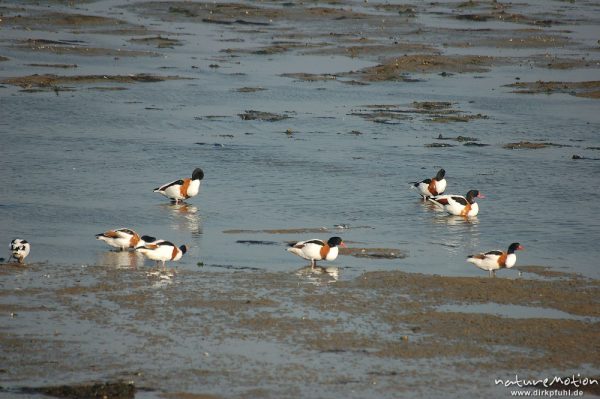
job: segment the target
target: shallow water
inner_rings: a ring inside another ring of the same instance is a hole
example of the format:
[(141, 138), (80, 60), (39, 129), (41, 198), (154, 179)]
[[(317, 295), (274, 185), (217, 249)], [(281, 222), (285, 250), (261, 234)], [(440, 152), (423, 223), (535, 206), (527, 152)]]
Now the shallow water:
[[(590, 320), (586, 318), (574, 315), (554, 309), (530, 306), (514, 305), (505, 305), (494, 303), (486, 303), (474, 305), (444, 305), (439, 308), (440, 311), (449, 312), (478, 313), (498, 315), (502, 317), (517, 318), (527, 318), (525, 319), (538, 318), (565, 319), (584, 320)], [(592, 320), (596, 322), (599, 320)]]
[[(311, 238), (304, 236), (254, 237), (223, 235), (222, 230), (334, 226), (339, 223), (374, 227), (340, 232), (344, 239), (369, 245), (396, 247), (410, 254), (406, 260), (365, 265), (363, 261), (340, 259), (336, 263), (348, 269), (398, 268), (429, 273), (477, 275), (478, 271), (466, 266), (463, 258), (471, 252), (505, 247), (516, 240), (527, 248), (518, 255), (520, 264), (541, 264), (598, 277), (594, 244), (600, 224), (593, 216), (600, 209), (590, 197), (597, 193), (599, 162), (591, 160), (571, 161), (573, 153), (597, 158), (597, 151), (584, 149), (599, 146), (597, 131), (600, 121), (594, 101), (566, 95), (536, 96), (514, 95), (499, 86), (518, 74), (524, 80), (534, 72), (505, 70), (478, 80), (469, 75), (446, 78), (431, 76), (418, 85), (373, 84), (367, 87), (342, 85), (336, 82), (306, 83), (264, 74), (265, 70), (283, 72), (297, 57), (278, 56), (264, 65), (262, 73), (247, 72), (244, 65), (232, 66), (230, 72), (209, 71), (193, 74), (169, 58), (170, 74), (189, 76), (196, 80), (133, 85), (125, 91), (82, 90), (59, 93), (21, 93), (10, 87), (2, 89), (4, 143), (1, 163), (5, 188), (0, 196), (0, 217), (5, 228), (0, 233), (0, 241), (8, 242), (14, 237), (26, 237), (34, 246), (29, 260), (83, 264), (94, 263), (107, 249), (92, 236), (107, 229), (127, 226), (142, 233), (192, 245), (192, 252), (180, 262), (181, 267), (192, 267), (199, 261), (209, 264), (232, 264), (286, 271), (303, 264), (277, 246), (254, 248), (234, 243), (236, 239), (250, 238), (284, 240)], [(466, 223), (431, 211), (421, 204), (407, 182), (433, 176), (440, 166), (447, 170), (448, 193), (462, 194), (473, 187), (486, 194), (476, 223)], [(489, 119), (450, 124), (431, 123), (418, 116), (395, 125), (376, 124), (348, 114), (368, 104), (397, 104), (407, 107), (414, 101), (451, 101), (463, 112), (488, 114)], [(187, 176), (195, 166), (206, 170), (199, 197), (189, 200), (189, 208), (173, 207), (151, 189), (165, 182)], [(423, 148), (439, 135), (477, 137), (490, 147)], [(501, 144), (523, 140), (545, 140), (574, 147), (506, 151)], [(278, 122), (244, 121), (236, 115), (250, 109), (290, 114), (292, 118)], [(261, 86), (269, 90), (247, 94), (234, 91), (242, 86)], [(340, 70), (355, 69), (356, 62), (339, 58), (335, 60)], [(127, 73), (132, 71), (115, 65), (110, 73)], [(14, 73), (9, 62), (2, 71), (6, 77)], [(285, 134), (286, 128), (294, 131), (291, 138)], [(231, 75), (243, 69), (248, 75)], [(361, 136), (348, 134), (360, 130)]]
[[(470, 253), (505, 248), (517, 240), (526, 250), (518, 253), (517, 265), (537, 265), (598, 278), (599, 203), (593, 197), (599, 193), (600, 151), (587, 147), (600, 147), (598, 101), (564, 94), (540, 95), (513, 94), (506, 84), (540, 80), (598, 80), (598, 68), (547, 71), (527, 64), (493, 67), (492, 72), (457, 74), (447, 77), (436, 74), (409, 74), (419, 82), (385, 82), (351, 86), (336, 80), (305, 82), (279, 75), (286, 73), (342, 73), (377, 64), (373, 60), (335, 56), (304, 55), (300, 52), (229, 57), (222, 49), (259, 47), (271, 42), (268, 34), (254, 35), (219, 25), (166, 21), (136, 13), (135, 9), (107, 8), (121, 1), (90, 3), (66, 10), (125, 18), (163, 32), (177, 32), (184, 45), (165, 50), (126, 42), (130, 37), (55, 29), (51, 32), (4, 29), (0, 53), (10, 59), (0, 63), (0, 78), (40, 73), (108, 75), (150, 73), (191, 79), (126, 85), (127, 90), (94, 90), (89, 87), (124, 86), (113, 83), (84, 85), (71, 91), (28, 93), (9, 85), (0, 86), (0, 172), (4, 188), (0, 193), (0, 244), (19, 236), (33, 243), (29, 263), (46, 262), (50, 275), (55, 267), (66, 282), (72, 273), (91, 284), (100, 277), (86, 277), (86, 268), (97, 265), (120, 269), (134, 282), (130, 269), (153, 265), (133, 253), (116, 253), (93, 237), (109, 229), (124, 227), (192, 247), (176, 265), (186, 278), (152, 282), (156, 292), (184, 282), (192, 289), (204, 275), (228, 270), (234, 273), (285, 272), (287, 277), (321, 289), (340, 280), (353, 280), (365, 271), (396, 270), (453, 276), (481, 276), (487, 274), (464, 261)], [(339, 269), (339, 276), (302, 275), (305, 261), (286, 252), (286, 241), (341, 235), (349, 246), (396, 248), (408, 254), (405, 259), (383, 260), (341, 256), (331, 264)], [(258, 339), (250, 354), (246, 340), (209, 341), (198, 346), (190, 335), (178, 336), (182, 345), (169, 350), (168, 356), (184, 356), (190, 352), (222, 353), (220, 369), (234, 367), (236, 357), (283, 367), (293, 347)], [(447, 193), (463, 195), (472, 188), (484, 193), (478, 218), (469, 221), (448, 216), (421, 202), (408, 183), (433, 176), (441, 166), (447, 171)], [(45, 320), (48, 314), (30, 312), (22, 325), (12, 325), (16, 332), (55, 322), (66, 341), (87, 333), (87, 345), (105, 335), (119, 337), (118, 343), (99, 340), (93, 348), (117, 358), (126, 354), (131, 336), (108, 326), (94, 333), (95, 324), (72, 320)], [(161, 57), (94, 57), (21, 51), (10, 46), (11, 40), (43, 37), (54, 40), (81, 40), (99, 47), (160, 51)], [(465, 123), (433, 123), (428, 115), (412, 113), (393, 123), (374, 123), (354, 114), (376, 104), (411, 110), (414, 101), (448, 101), (462, 114), (488, 116)], [(199, 195), (176, 207), (151, 190), (164, 183), (188, 176), (198, 166), (206, 172)], [(300, 357), (311, 368), (339, 366), (350, 379), (380, 363), (363, 361), (358, 372), (340, 362), (338, 354), (320, 355), (317, 361), (302, 353)], [(598, 40), (588, 23), (576, 23), (575, 38), (584, 45), (555, 50), (557, 55), (598, 56), (586, 46)], [(515, 28), (517, 24), (475, 23), (444, 19), (433, 10), (416, 21), (422, 26)], [(441, 134), (446, 137), (465, 136), (478, 138), (487, 147), (467, 147), (451, 140), (452, 148), (427, 148)], [(331, 230), (322, 234), (225, 233), (234, 229), (258, 230), (320, 227)], [(291, 116), (280, 122), (246, 121), (238, 116), (247, 110), (267, 111)], [(535, 150), (510, 150), (502, 148), (505, 143), (541, 140), (563, 145)], [(488, 46), (483, 53), (519, 56), (544, 53), (544, 49), (498, 49)], [(401, 367), (402, 360), (386, 360), (385, 368), (403, 367), (406, 374), (429, 364), (428, 360)], [(78, 68), (63, 70), (26, 66), (31, 63), (76, 63)], [(53, 280), (26, 279), (20, 275), (13, 278), (29, 288), (42, 288)], [(379, 331), (378, 326), (359, 321), (346, 330)], [(573, 20), (597, 8), (587, 3), (573, 10)], [(309, 385), (295, 395), (309, 397), (319, 392), (318, 386)], [(290, 393), (272, 381), (262, 386), (269, 391)], [(237, 240), (275, 241), (276, 245), (247, 245)], [(454, 49), (456, 54), (482, 54), (481, 48)], [(517, 270), (500, 270), (498, 277), (518, 278)], [(523, 318), (521, 309), (507, 308), (503, 315)], [(69, 376), (74, 382), (95, 373), (88, 370)], [(241, 87), (262, 87), (265, 91), (239, 93)], [(142, 354), (129, 360), (132, 365), (148, 359)], [(152, 327), (139, 321), (134, 327), (140, 331)], [(42, 385), (56, 376), (28, 382)], [(162, 387), (176, 390), (179, 379)], [(77, 306), (93, 306), (95, 296)], [(228, 285), (215, 279), (226, 296)], [(221, 392), (238, 395), (220, 384)], [(574, 153), (589, 159), (571, 160)], [(114, 304), (100, 304), (108, 312)], [(244, 42), (221, 41), (240, 37)], [(339, 224), (349, 225), (348, 229), (333, 228)], [(411, 385), (420, 387), (423, 376)], [(131, 316), (122, 311), (114, 318)]]

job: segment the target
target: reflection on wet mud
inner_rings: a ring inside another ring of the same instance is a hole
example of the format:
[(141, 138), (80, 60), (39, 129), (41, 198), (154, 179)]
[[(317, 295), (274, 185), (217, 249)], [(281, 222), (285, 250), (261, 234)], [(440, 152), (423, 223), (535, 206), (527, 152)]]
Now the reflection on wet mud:
[(164, 270), (158, 269), (156, 270), (151, 270), (146, 272), (146, 276), (153, 281), (151, 288), (163, 288), (172, 283), (172, 279), (176, 276), (175, 270)]
[(340, 268), (336, 266), (331, 266), (325, 267), (317, 266), (313, 269), (310, 265), (302, 268), (296, 271), (295, 274), (300, 277), (306, 282), (319, 286), (330, 284), (338, 281), (340, 273)]
[(476, 248), (479, 243), (479, 229), (478, 227), (479, 221), (477, 217), (467, 218), (459, 216), (449, 215), (440, 216), (436, 214), (431, 220), (434, 227), (434, 234), (440, 240), (435, 242), (448, 248), (450, 253), (462, 253), (464, 248)]
[(137, 269), (138, 266), (143, 265), (144, 261), (142, 256), (140, 253), (133, 251), (120, 251), (108, 250), (101, 253), (98, 260), (98, 264), (112, 267), (117, 268), (128, 268)]
[(170, 214), (171, 227), (175, 230), (179, 231), (184, 230), (190, 231), (193, 237), (195, 237), (203, 234), (200, 214), (199, 213), (199, 209), (193, 205), (183, 203), (179, 204), (161, 204), (160, 206)]

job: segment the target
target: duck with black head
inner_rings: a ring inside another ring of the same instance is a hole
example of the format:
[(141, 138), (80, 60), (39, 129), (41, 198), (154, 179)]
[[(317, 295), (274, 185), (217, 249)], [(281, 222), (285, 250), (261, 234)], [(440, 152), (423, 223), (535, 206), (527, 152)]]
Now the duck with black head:
[(525, 249), (519, 242), (511, 243), (506, 252), (498, 250), (488, 251), (490, 252), (469, 255), (466, 261), (474, 264), (480, 269), (488, 271), (491, 276), (495, 276), (496, 270), (513, 267), (516, 263), (516, 256), (515, 251)]
[(340, 237), (332, 237), (326, 242), (319, 239), (311, 239), (290, 244), (290, 247), (286, 250), (292, 253), (311, 262), (311, 268), (315, 268), (317, 261), (323, 260), (332, 261), (337, 258), (339, 251), (338, 247), (347, 247)]
[(174, 203), (177, 204), (185, 200), (195, 196), (199, 193), (200, 185), (201, 181), (204, 177), (203, 169), (197, 168), (193, 172), (191, 178), (179, 179), (163, 185), (153, 190), (158, 193), (159, 193), (168, 198)]

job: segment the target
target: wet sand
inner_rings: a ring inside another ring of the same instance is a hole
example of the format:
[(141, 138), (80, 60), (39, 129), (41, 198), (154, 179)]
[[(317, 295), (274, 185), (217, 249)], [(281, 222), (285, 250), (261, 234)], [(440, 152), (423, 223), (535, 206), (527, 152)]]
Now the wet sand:
[[(600, 282), (572, 274), (546, 275), (543, 280), (533, 278), (540, 269), (523, 267), (523, 277), (478, 278), (448, 277), (400, 272), (368, 272), (351, 281), (336, 281), (326, 273), (213, 272), (181, 270), (171, 281), (149, 276), (146, 269), (108, 269), (104, 266), (90, 266), (80, 270), (38, 264), (26, 266), (0, 265), (2, 278), (15, 284), (0, 291), (3, 328), (0, 332), (2, 380), (11, 382), (10, 386), (51, 385), (46, 382), (79, 383), (107, 379), (133, 382), (140, 398), (149, 392), (181, 392), (180, 382), (186, 380), (183, 392), (215, 394), (219, 397), (254, 397), (253, 385), (263, 387), (259, 396), (306, 396), (319, 387), (366, 395), (375, 392), (383, 397), (412, 393), (436, 374), (436, 383), (454, 392), (469, 391), (473, 380), (485, 391), (495, 395), (492, 379), (519, 373), (540, 376), (555, 370), (577, 369), (591, 377), (598, 364), (600, 309)], [(510, 316), (512, 305), (524, 313), (520, 316)], [(247, 345), (265, 349), (249, 355)], [(427, 371), (413, 371), (426, 363)], [(44, 319), (45, 328), (35, 328)], [(337, 366), (340, 361), (353, 367)], [(280, 380), (281, 387), (270, 386)], [(71, 375), (67, 381), (60, 376)]]

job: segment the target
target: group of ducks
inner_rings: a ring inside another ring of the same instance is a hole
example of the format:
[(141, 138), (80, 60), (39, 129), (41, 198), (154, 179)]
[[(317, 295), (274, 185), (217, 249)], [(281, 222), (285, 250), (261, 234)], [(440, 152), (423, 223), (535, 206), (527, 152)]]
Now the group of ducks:
[[(187, 252), (188, 247), (184, 245), (178, 246), (168, 241), (145, 235), (141, 236), (133, 230), (128, 228), (120, 228), (95, 235), (97, 239), (103, 241), (110, 246), (122, 250), (132, 249), (142, 254), (148, 258), (162, 264), (164, 270), (166, 261), (177, 261)], [(430, 201), (450, 214), (467, 218), (476, 216), (480, 210), (475, 198), (486, 198), (477, 190), (470, 190), (465, 196), (455, 195), (442, 195), (446, 188), (445, 170), (441, 168), (433, 178), (411, 183), (413, 187), (417, 189), (423, 200)], [(327, 241), (312, 239), (291, 243), (287, 251), (310, 261), (312, 270), (316, 267), (316, 262), (323, 260), (332, 261), (336, 259), (339, 253), (339, 247), (347, 247), (340, 237), (332, 237)], [(198, 194), (201, 181), (204, 177), (204, 172), (199, 167), (193, 171), (191, 178), (179, 179), (158, 187), (154, 191), (170, 199), (175, 205)], [(492, 275), (501, 268), (510, 268), (516, 264), (516, 256), (515, 251), (525, 249), (518, 243), (512, 243), (506, 252), (498, 250), (468, 256), (467, 261), (474, 264), (479, 268), (487, 271)], [(31, 246), (25, 239), (13, 239), (10, 244), (11, 254), (9, 261), (13, 257), (21, 264), (29, 254)]]
[[(122, 229), (109, 230), (103, 233), (96, 235), (96, 238), (105, 242), (110, 246), (121, 250), (132, 249), (141, 253), (150, 259), (158, 262), (162, 262), (163, 269), (166, 261), (178, 261), (187, 251), (187, 246), (183, 245), (178, 247), (169, 241), (145, 235), (141, 236), (133, 230), (128, 228), (120, 228)], [(184, 200), (196, 196), (199, 192), (201, 180), (205, 177), (202, 169), (196, 168), (193, 172), (191, 178), (187, 178), (176, 180), (158, 187), (153, 191), (163, 195), (171, 200), (174, 204), (178, 204)], [(14, 257), (19, 263), (24, 263), (25, 258), (29, 255), (31, 248), (30, 243), (23, 239), (13, 239), (10, 245), (11, 254), (9, 261)]]
[[(103, 233), (95, 235), (97, 239), (105, 242), (110, 246), (121, 250), (132, 249), (142, 254), (148, 258), (162, 264), (164, 270), (166, 261), (179, 261), (189, 248), (185, 245), (177, 246), (171, 242), (146, 235), (141, 236), (133, 230), (128, 228), (120, 228), (122, 229), (109, 230)], [(175, 204), (178, 204), (189, 198), (196, 196), (199, 192), (201, 182), (204, 177), (203, 169), (197, 168), (193, 172), (191, 178), (178, 179), (154, 189), (153, 191), (159, 193), (168, 198)]]
[[(470, 190), (465, 196), (455, 195), (442, 195), (446, 188), (445, 170), (441, 168), (433, 178), (411, 183), (413, 187), (417, 189), (423, 200), (430, 201), (451, 215), (460, 216), (467, 218), (474, 217), (479, 213), (479, 207), (474, 199), (486, 197), (477, 190)], [(473, 263), (477, 267), (490, 273), (490, 276), (495, 275), (496, 270), (513, 267), (516, 263), (516, 256), (515, 251), (525, 249), (520, 243), (511, 243), (506, 251), (495, 250), (483, 253), (474, 254), (467, 257), (467, 262)]]
[[(479, 207), (474, 199), (486, 197), (477, 190), (470, 190), (465, 196), (457, 195), (442, 195), (446, 188), (445, 170), (440, 168), (435, 177), (411, 183), (412, 187), (417, 189), (423, 200), (430, 201), (443, 210), (452, 215), (468, 218), (475, 217), (479, 212)], [(293, 244), (286, 250), (310, 261), (313, 269), (316, 265), (316, 261), (323, 260), (333, 261), (338, 257), (338, 246), (346, 247), (340, 237), (331, 237), (327, 242), (317, 239), (302, 241)], [(474, 264), (479, 268), (489, 272), (490, 276), (495, 275), (496, 270), (513, 267), (517, 261), (515, 251), (525, 249), (518, 243), (511, 243), (507, 251), (495, 250), (483, 253), (469, 255), (466, 261)]]

